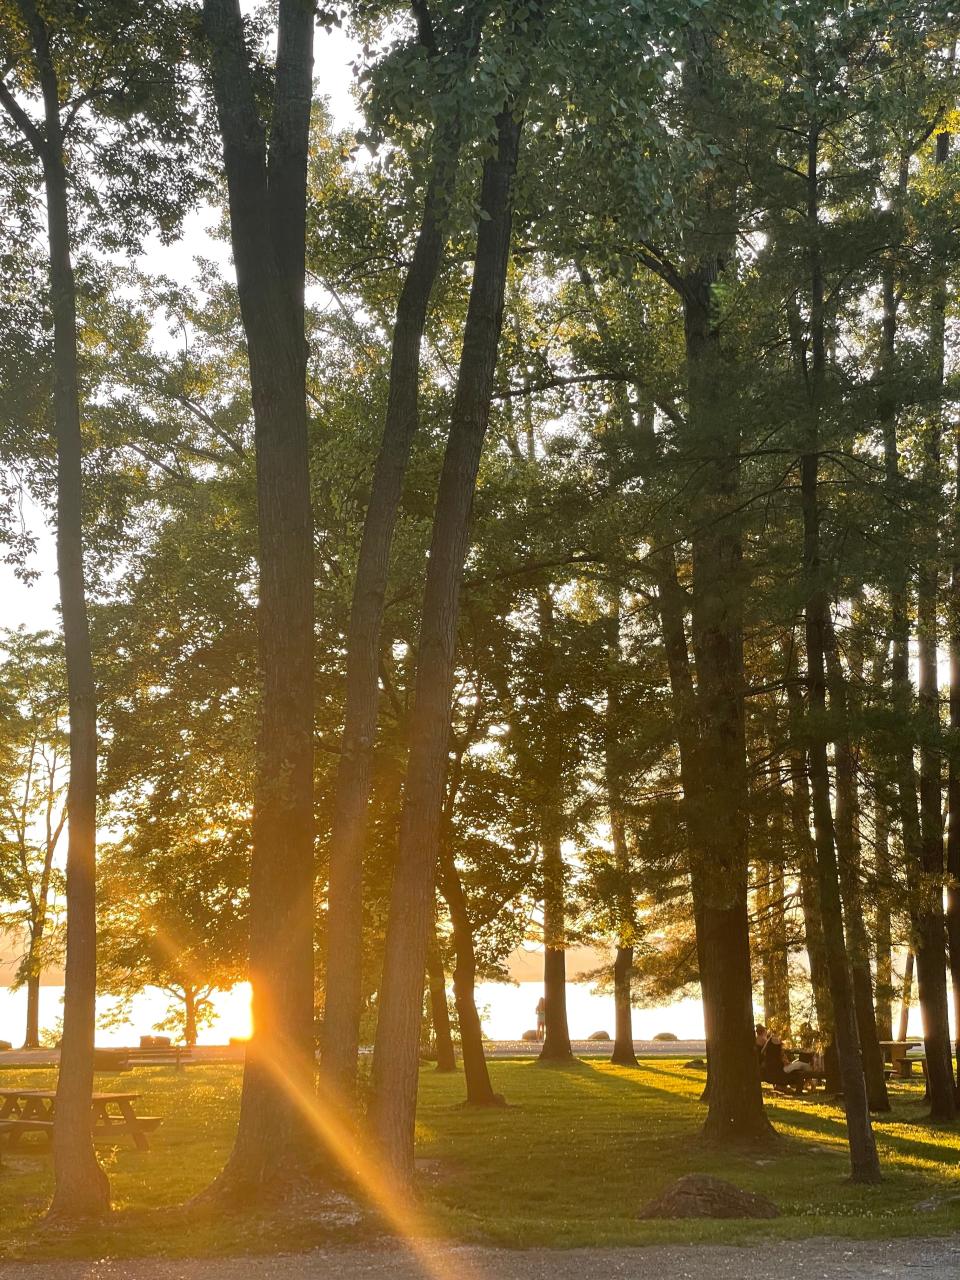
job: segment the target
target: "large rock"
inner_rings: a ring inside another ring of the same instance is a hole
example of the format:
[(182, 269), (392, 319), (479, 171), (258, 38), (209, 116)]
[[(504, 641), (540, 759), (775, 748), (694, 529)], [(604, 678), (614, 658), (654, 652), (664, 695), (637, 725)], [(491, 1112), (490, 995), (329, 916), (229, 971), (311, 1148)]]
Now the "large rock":
[(640, 1210), (640, 1219), (685, 1219), (692, 1218), (725, 1219), (741, 1218), (770, 1219), (778, 1217), (780, 1212), (775, 1204), (764, 1197), (741, 1189), (729, 1182), (709, 1175), (689, 1174), (680, 1178)]

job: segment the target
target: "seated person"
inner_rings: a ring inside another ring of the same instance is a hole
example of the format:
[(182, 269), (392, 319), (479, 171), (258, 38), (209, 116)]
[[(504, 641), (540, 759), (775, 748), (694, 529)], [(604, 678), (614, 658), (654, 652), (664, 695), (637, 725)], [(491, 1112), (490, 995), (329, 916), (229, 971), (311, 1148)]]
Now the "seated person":
[(760, 1079), (781, 1088), (786, 1087), (786, 1077), (782, 1041), (762, 1024), (757, 1024), (755, 1031), (760, 1064)]
[(807, 1081), (814, 1081), (817, 1077), (817, 1072), (814, 1065), (805, 1061), (802, 1056), (794, 1055), (791, 1050), (784, 1049), (784, 1073), (787, 1086), (795, 1090), (798, 1094), (802, 1092)]
[(786, 1051), (780, 1038), (759, 1023), (756, 1028), (756, 1037), (760, 1063), (760, 1078), (782, 1090), (791, 1089), (798, 1093), (802, 1092), (805, 1084), (814, 1074), (809, 1066)]

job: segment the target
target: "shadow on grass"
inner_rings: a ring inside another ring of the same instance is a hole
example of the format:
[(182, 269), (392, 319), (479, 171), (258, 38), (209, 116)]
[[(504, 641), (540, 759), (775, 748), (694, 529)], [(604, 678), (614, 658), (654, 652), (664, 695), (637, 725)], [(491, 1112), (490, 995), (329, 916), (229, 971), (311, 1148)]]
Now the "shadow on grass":
[[(634, 1104), (642, 1098), (657, 1099), (676, 1114), (671, 1139), (722, 1159), (755, 1156), (767, 1151), (778, 1156), (833, 1155), (840, 1159), (847, 1159), (847, 1130), (842, 1106), (807, 1095), (794, 1101), (778, 1095), (765, 1097), (766, 1110), (775, 1130), (775, 1139), (725, 1144), (703, 1138), (699, 1127), (706, 1110), (695, 1092), (701, 1081), (691, 1077), (680, 1064), (644, 1061), (628, 1075), (619, 1074), (620, 1068), (603, 1070), (611, 1065), (583, 1061), (567, 1066), (566, 1076), (577, 1091), (588, 1096), (629, 1097)], [(909, 1113), (924, 1106), (921, 1097), (893, 1097), (894, 1111), (873, 1123), (882, 1159), (889, 1170), (915, 1171), (918, 1162), (931, 1166), (960, 1162), (960, 1130), (950, 1126), (930, 1126), (921, 1115)], [(928, 1137), (897, 1132), (905, 1127), (920, 1131)], [(692, 1086), (692, 1091), (679, 1091), (676, 1084)], [(653, 1083), (649, 1077), (660, 1078), (662, 1083)], [(819, 1147), (816, 1138), (828, 1144)], [(689, 1130), (683, 1121), (690, 1117)]]

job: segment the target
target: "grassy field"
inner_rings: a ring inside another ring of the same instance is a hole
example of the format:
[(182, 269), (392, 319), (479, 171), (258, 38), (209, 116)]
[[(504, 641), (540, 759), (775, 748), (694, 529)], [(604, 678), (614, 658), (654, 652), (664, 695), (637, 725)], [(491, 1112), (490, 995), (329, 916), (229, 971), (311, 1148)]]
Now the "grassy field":
[[(919, 1085), (895, 1084), (893, 1116), (876, 1124), (886, 1180), (878, 1189), (849, 1186), (842, 1114), (837, 1108), (811, 1101), (770, 1098), (770, 1114), (784, 1141), (770, 1153), (719, 1154), (699, 1142), (701, 1074), (674, 1060), (647, 1059), (637, 1071), (589, 1060), (567, 1069), (541, 1067), (532, 1060), (492, 1062), (493, 1081), (512, 1104), (509, 1110), (478, 1113), (461, 1109), (462, 1079), (423, 1069), (417, 1137), (422, 1166), (423, 1210), (429, 1230), (452, 1237), (523, 1247), (711, 1240), (737, 1242), (758, 1236), (937, 1234), (960, 1228), (960, 1131), (925, 1126)], [(175, 1207), (208, 1184), (229, 1150), (238, 1099), (239, 1067), (197, 1065), (178, 1075), (168, 1068), (146, 1068), (98, 1079), (98, 1088), (141, 1092), (140, 1110), (165, 1117), (148, 1154), (129, 1145), (102, 1151), (118, 1212), (109, 1227), (66, 1239), (37, 1237), (36, 1224), (51, 1190), (50, 1158), (36, 1139), (26, 1139), (18, 1152), (4, 1153), (0, 1181), (0, 1257), (158, 1253), (181, 1255), (305, 1246), (331, 1237), (321, 1222), (307, 1220), (295, 1226), (232, 1220), (185, 1222)], [(678, 1175), (694, 1171), (712, 1173), (774, 1198), (785, 1216), (774, 1222), (643, 1223), (635, 1218), (642, 1204)], [(0, 1070), (1, 1085), (50, 1086), (52, 1072)], [(919, 1203), (943, 1200), (933, 1211), (918, 1211)]]

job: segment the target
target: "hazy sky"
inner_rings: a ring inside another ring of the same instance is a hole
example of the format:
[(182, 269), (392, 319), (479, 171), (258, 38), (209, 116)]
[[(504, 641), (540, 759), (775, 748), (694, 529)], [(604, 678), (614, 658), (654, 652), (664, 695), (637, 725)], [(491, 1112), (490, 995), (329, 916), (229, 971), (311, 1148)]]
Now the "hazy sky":
[[(15, 627), (23, 624), (30, 629), (54, 628), (58, 625), (56, 609), (58, 596), (55, 568), (55, 547), (53, 533), (39, 508), (27, 501), (23, 510), (26, 523), (37, 539), (37, 548), (30, 567), (40, 575), (30, 586), (19, 580), (10, 566), (0, 563), (0, 626)], [(194, 258), (202, 256), (222, 263), (226, 271), (229, 267), (229, 254), (225, 246), (211, 239), (210, 230), (217, 218), (216, 210), (204, 208), (194, 212), (186, 219), (181, 239), (168, 247), (154, 240), (148, 241), (137, 263), (142, 269), (170, 276), (184, 282), (192, 278)], [(359, 119), (351, 93), (353, 76), (350, 64), (354, 60), (356, 46), (341, 30), (327, 32), (317, 29), (315, 54), (315, 81), (318, 93), (329, 98), (335, 122), (340, 126), (348, 126)]]

